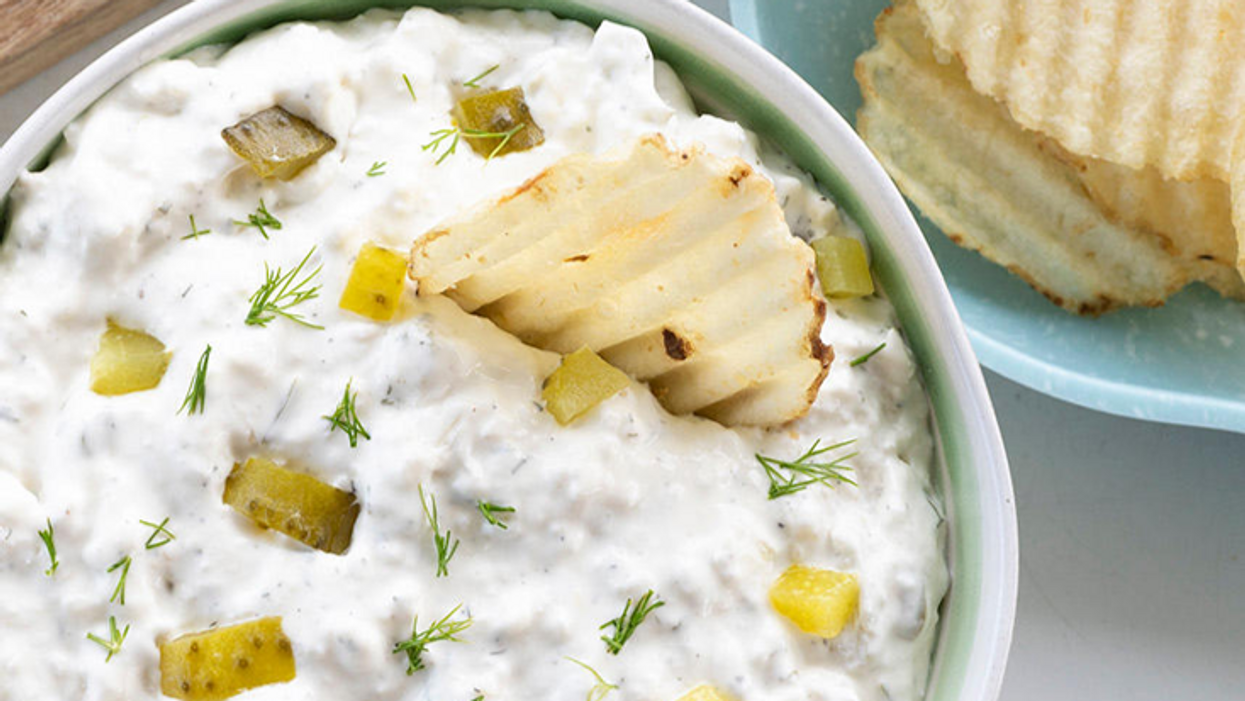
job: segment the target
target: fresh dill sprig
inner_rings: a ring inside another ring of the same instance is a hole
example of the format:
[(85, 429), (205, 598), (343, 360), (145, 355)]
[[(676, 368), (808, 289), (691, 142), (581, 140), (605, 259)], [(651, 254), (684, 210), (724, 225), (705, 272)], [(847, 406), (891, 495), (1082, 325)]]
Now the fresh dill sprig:
[(373, 163), (369, 170), (366, 172), (367, 177), (377, 177), (385, 174), (384, 168), (388, 165), (386, 161), (378, 161)]
[(489, 132), (472, 129), (468, 129), (462, 130), (464, 136), (471, 138), (496, 138), (501, 140), (493, 150), (485, 158), (486, 162), (491, 161), (510, 141), (518, 132), (525, 128), (526, 124), (519, 124), (505, 132)]
[(852, 360), (849, 364), (850, 367), (856, 367), (867, 362), (875, 355), (881, 351), (887, 346), (887, 342), (882, 343), (866, 353)]
[(256, 227), (264, 239), (269, 239), (267, 229), (282, 230), (282, 223), (268, 211), (264, 202), (261, 197), (257, 211), (248, 215), (247, 221), (234, 220), (235, 224), (245, 227)]
[(456, 148), (461, 137), (485, 139), (500, 139), (499, 143), (485, 158), (486, 162), (491, 161), (526, 124), (520, 124), (504, 132), (491, 132), (474, 129), (463, 129), (456, 126), (437, 130), (430, 133), (432, 139), (420, 148), (425, 151), (431, 150), (434, 156), (444, 145), (449, 138), (449, 144), (436, 160), (437, 165), (456, 152)]
[(417, 102), (415, 92), (407, 74), (403, 73), (402, 78), (410, 96), (413, 102)]
[(596, 683), (589, 691), (586, 697), (586, 701), (600, 701), (606, 697), (610, 691), (616, 690), (618, 686), (607, 681), (593, 668), (587, 664), (574, 658), (567, 656), (566, 659), (583, 668), (594, 676)]
[[(440, 529), (437, 505), (435, 495), (428, 495), (427, 499), (421, 484), (418, 489), (425, 515), (433, 532), (434, 543), (437, 554), (437, 562), (436, 577), (448, 576), (448, 564), (458, 549), (459, 541), (452, 538), (452, 533), (448, 529), (442, 534)], [(431, 501), (431, 508), (428, 506)]]
[(192, 239), (192, 238), (197, 240), (200, 236), (212, 234), (211, 229), (206, 229), (200, 230), (196, 224), (194, 214), (189, 215), (189, 221), (192, 232), (180, 238), (183, 240)]
[(190, 415), (203, 413), (206, 400), (206, 375), (212, 348), (209, 343), (200, 358), (183, 402), (177, 413), (179, 414), (184, 410)]
[(265, 281), (261, 286), (249, 299), (251, 307), (244, 322), (248, 325), (256, 325), (264, 327), (279, 315), (294, 322), (310, 328), (323, 330), (323, 327), (306, 321), (301, 315), (289, 312), (292, 307), (318, 297), (320, 285), (309, 286), (310, 282), (320, 271), (322, 266), (316, 268), (300, 280), (295, 281), (316, 250), (313, 246), (296, 267), (285, 274), (279, 267), (273, 272), (265, 262)]
[(117, 629), (115, 616), (109, 616), (109, 638), (106, 640), (89, 632), (86, 637), (93, 642), (97, 643), (107, 651), (107, 656), (105, 662), (109, 662), (114, 655), (119, 653), (130, 628), (128, 623), (122, 631)]
[(422, 655), (430, 644), (441, 641), (464, 642), (455, 636), (470, 627), (474, 621), (469, 617), (458, 621), (449, 621), (461, 608), (461, 603), (421, 632), (418, 626), (418, 616), (414, 617), (411, 638), (394, 644), (393, 654), (405, 653), (408, 658), (408, 667), (406, 671), (408, 676), (424, 668)]
[(352, 379), (347, 384), (342, 398), (332, 415), (321, 416), (330, 423), (330, 433), (339, 428), (347, 435), (351, 448), (357, 447), (359, 436), (371, 441), (371, 436), (365, 428), (358, 416), (356, 407), (357, 393), (351, 394)]
[(107, 569), (107, 573), (111, 573), (119, 569), (121, 570), (117, 585), (109, 601), (118, 603), (123, 607), (125, 604), (125, 593), (128, 574), (132, 561), (131, 557), (127, 554)]
[(653, 610), (666, 604), (658, 598), (654, 600), (654, 592), (650, 589), (633, 605), (632, 599), (628, 598), (621, 615), (601, 625), (598, 629), (602, 630), (612, 626), (614, 630), (612, 636), (601, 636), (601, 640), (605, 642), (609, 653), (617, 655), (639, 626)]
[(176, 539), (176, 536), (169, 530), (166, 527), (171, 518), (166, 517), (158, 524), (144, 520), (139, 520), (140, 524), (155, 529), (145, 543), (145, 549), (149, 550), (161, 547)]
[(434, 130), (430, 135), (433, 139), (421, 146), (421, 150), (427, 151), (431, 150), (434, 156), (445, 140), (446, 139), (452, 137), (448, 147), (437, 159), (435, 163), (438, 165), (455, 152), (460, 138), (460, 130), (456, 127)]
[[(819, 483), (828, 485), (832, 480), (857, 486), (855, 482), (844, 473), (853, 469), (842, 463), (858, 455), (858, 451), (842, 456), (830, 462), (813, 462), (814, 459), (830, 451), (838, 450), (854, 443), (854, 439), (822, 447), (818, 438), (806, 452), (794, 461), (785, 461), (756, 454), (755, 457), (765, 470), (767, 476), (770, 480), (769, 496), (771, 500), (799, 492), (811, 485)], [(785, 470), (789, 473), (784, 475), (780, 470)]]
[(54, 529), (49, 517), (47, 520), (47, 531), (39, 530), (38, 534), (47, 549), (50, 560), (50, 568), (44, 571), (46, 576), (53, 576), (58, 568), (59, 564), (56, 546), (54, 540)]
[(495, 504), (481, 500), (477, 500), (476, 504), (478, 509), (488, 523), (499, 528), (504, 530), (508, 529), (508, 524), (500, 520), (497, 514), (502, 513), (515, 513), (516, 509), (514, 507)]
[(465, 82), (462, 85), (469, 88), (480, 88), (478, 81), (486, 77), (501, 67), (498, 65), (493, 65), (479, 74)]

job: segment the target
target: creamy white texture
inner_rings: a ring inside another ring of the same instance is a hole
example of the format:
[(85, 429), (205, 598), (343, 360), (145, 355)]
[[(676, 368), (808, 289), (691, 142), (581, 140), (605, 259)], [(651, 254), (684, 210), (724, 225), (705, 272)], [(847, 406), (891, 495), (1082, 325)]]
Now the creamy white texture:
[[(265, 615), (282, 615), (299, 666), (296, 681), (247, 691), (246, 699), (582, 699), (595, 681), (566, 657), (583, 660), (619, 687), (611, 699), (674, 699), (698, 682), (712, 683), (742, 700), (916, 699), (924, 686), (938, 604), (947, 586), (940, 521), (929, 485), (932, 445), (926, 401), (889, 305), (881, 299), (831, 304), (824, 336), (838, 354), (809, 416), (777, 431), (729, 430), (709, 421), (667, 415), (637, 383), (569, 428), (560, 428), (538, 406), (540, 382), (558, 363), (441, 299), (405, 298), (398, 320), (382, 325), (336, 308), (354, 254), (367, 239), (405, 250), (413, 237), (461, 208), (516, 184), (570, 152), (600, 152), (654, 131), (755, 163), (774, 179), (794, 230), (807, 236), (841, 226), (833, 206), (779, 156), (759, 160), (756, 138), (731, 122), (696, 114), (673, 72), (653, 59), (642, 34), (607, 23), (597, 31), (541, 13), (469, 13), (452, 17), (417, 8), (403, 15), (374, 11), (346, 24), (282, 25), (227, 50), (210, 48), (138, 71), (70, 126), (49, 168), (23, 176), (13, 194), (13, 222), (0, 259), (0, 700), (159, 698), (156, 639)], [(234, 463), (255, 454), (278, 455), (359, 496), (363, 507), (349, 552), (340, 557), (313, 551), (275, 532), (261, 532), (220, 502), (225, 477)], [(521, 85), (548, 141), (537, 149), (485, 162), (464, 146), (439, 165), (423, 145), (444, 126), (461, 82), (497, 63), (485, 86)], [(276, 103), (311, 120), (338, 139), (338, 147), (290, 183), (261, 181), (225, 147), (220, 128)], [(840, 637), (829, 643), (800, 632), (770, 609), (766, 592), (781, 572), (795, 562), (857, 573), (862, 587), (859, 616)], [(154, 334), (173, 350), (172, 365), (157, 389), (116, 398), (88, 391), (88, 363), (108, 317)], [(793, 459), (815, 440), (856, 439), (855, 486), (820, 487), (770, 502), (754, 452)], [(264, 265), (291, 267), (316, 245), (323, 295), (299, 308), (322, 332), (277, 319), (267, 329), (244, 325), (249, 296), (263, 280)], [(460, 643), (437, 643), (425, 656), (427, 668), (410, 677), (391, 646), (460, 602), (475, 621)], [(598, 627), (650, 587), (665, 600), (617, 657), (605, 654)], [(436, 556), (416, 491), (420, 484), (439, 498), (442, 523), (462, 542), (445, 578), (434, 579)], [(324, 421), (352, 377), (361, 419), (373, 438), (354, 449)], [(202, 349), (213, 346), (203, 416), (175, 415)], [(105, 634), (109, 614), (132, 627), (121, 652), (109, 662), (85, 633)], [(267, 239), (230, 222), (254, 211), (261, 198), (284, 225)], [(486, 524), (473, 505), (478, 498), (515, 506), (505, 532)], [(125, 606), (108, 603), (118, 576), (105, 570), (126, 553), (132, 556)], [(54, 521), (61, 566), (52, 578), (37, 530)], [(167, 517), (176, 541), (145, 551), (148, 522)], [(191, 215), (211, 235), (185, 241)], [(887, 347), (858, 368), (848, 363), (884, 341)], [(365, 175), (383, 160), (383, 176)]]

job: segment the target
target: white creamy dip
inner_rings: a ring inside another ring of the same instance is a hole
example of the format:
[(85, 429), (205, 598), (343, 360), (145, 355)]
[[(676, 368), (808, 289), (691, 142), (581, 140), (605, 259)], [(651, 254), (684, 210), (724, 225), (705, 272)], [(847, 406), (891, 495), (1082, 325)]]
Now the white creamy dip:
[[(0, 260), (0, 701), (158, 699), (158, 639), (262, 616), (282, 616), (298, 662), (295, 681), (246, 691), (246, 699), (582, 700), (596, 681), (567, 657), (584, 661), (617, 686), (610, 699), (673, 700), (699, 682), (711, 683), (743, 700), (908, 700), (923, 694), (939, 603), (947, 587), (941, 516), (930, 486), (932, 442), (926, 399), (889, 304), (881, 298), (831, 304), (823, 336), (838, 354), (810, 415), (780, 430), (730, 430), (703, 419), (669, 416), (642, 385), (634, 384), (568, 428), (559, 427), (539, 406), (540, 383), (558, 363), (443, 299), (407, 297), (395, 322), (377, 323), (337, 308), (354, 255), (368, 239), (405, 251), (414, 237), (462, 208), (519, 183), (570, 152), (600, 152), (653, 132), (752, 162), (773, 179), (794, 230), (805, 236), (841, 227), (835, 208), (796, 170), (736, 124), (697, 114), (671, 69), (655, 61), (640, 32), (606, 23), (598, 31), (542, 13), (473, 12), (451, 17), (420, 8), (403, 14), (376, 11), (342, 24), (284, 24), (229, 48), (208, 48), (140, 70), (73, 123), (49, 167), (23, 176), (13, 193), (12, 223)], [(224, 481), (234, 463), (258, 454), (279, 456), (358, 496), (363, 507), (348, 552), (334, 557), (254, 526), (221, 502)], [(484, 87), (521, 86), (547, 140), (541, 147), (486, 162), (464, 145), (441, 163), (421, 146), (448, 121), (458, 85), (496, 63)], [(261, 181), (224, 145), (219, 130), (275, 103), (305, 117), (336, 138), (337, 147), (291, 182)], [(770, 608), (767, 589), (794, 562), (857, 574), (861, 585), (860, 611), (843, 634), (829, 642), (801, 632)], [(172, 363), (157, 389), (111, 398), (88, 391), (88, 364), (108, 319), (153, 334), (172, 350)], [(771, 502), (755, 452), (791, 460), (814, 442), (854, 439), (856, 486), (816, 486)], [(242, 323), (267, 264), (289, 270), (315, 245), (322, 295), (298, 308), (323, 331), (276, 319), (266, 329)], [(392, 645), (461, 603), (474, 622), (461, 639), (428, 647), (425, 669), (411, 676)], [(663, 600), (617, 657), (607, 654), (598, 627), (651, 587)], [(462, 542), (445, 578), (434, 578), (436, 556), (416, 488), (436, 494), (442, 523)], [(371, 436), (355, 449), (325, 421), (352, 378), (360, 417)], [(176, 415), (201, 352), (213, 347), (203, 415)], [(267, 239), (231, 222), (255, 211), (260, 198), (284, 225)], [(112, 661), (86, 634), (106, 635), (109, 615), (131, 630)], [(476, 498), (516, 507), (506, 531), (489, 526), (475, 508)], [(109, 602), (119, 575), (105, 571), (126, 554), (132, 557), (124, 606)], [(53, 521), (60, 566), (52, 577), (38, 530)], [(147, 551), (148, 526), (167, 517), (176, 541)], [(857, 368), (848, 363), (884, 341), (887, 347)], [(190, 215), (211, 234), (187, 241)]]

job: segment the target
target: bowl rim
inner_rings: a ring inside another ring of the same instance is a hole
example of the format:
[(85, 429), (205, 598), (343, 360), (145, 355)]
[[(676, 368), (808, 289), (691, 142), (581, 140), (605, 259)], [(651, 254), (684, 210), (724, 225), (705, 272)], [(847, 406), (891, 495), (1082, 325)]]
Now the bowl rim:
[[(1000, 693), (1015, 620), (1019, 562), (1017, 525), (1012, 484), (1003, 443), (981, 370), (935, 260), (902, 196), (845, 119), (791, 69), (725, 22), (685, 0), (357, 0), (335, 4), (349, 9), (364, 6), (398, 8), (421, 5), (438, 7), (525, 7), (554, 10), (555, 14), (596, 24), (607, 18), (640, 28), (656, 46), (658, 37), (668, 51), (676, 48), (700, 69), (721, 72), (740, 85), (748, 97), (761, 99), (830, 163), (830, 176), (850, 191), (847, 210), (869, 235), (884, 288), (893, 295), (897, 288), (911, 312), (901, 325), (916, 349), (915, 335), (929, 348), (920, 361), (943, 446), (940, 481), (974, 497), (948, 515), (955, 534), (964, 532), (958, 517), (981, 528), (970, 552), (957, 552), (954, 536), (949, 544), (953, 579), (949, 606), (972, 606), (955, 641), (964, 665), (949, 671), (943, 668), (949, 627), (944, 621), (935, 652), (928, 700), (995, 701)], [(239, 24), (252, 30), (298, 16), (352, 16), (357, 10), (341, 14), (331, 0), (196, 0), (147, 25), (85, 67), (36, 109), (0, 148), (0, 193), (8, 193), (19, 174), (48, 156), (66, 125), (127, 76), (152, 60), (179, 53), (194, 45), (229, 37), (220, 28)], [(948, 450), (945, 422), (954, 421), (955, 438)], [(947, 468), (964, 463), (966, 473)], [(972, 561), (970, 571), (955, 565)], [(766, 137), (768, 130), (748, 125)]]

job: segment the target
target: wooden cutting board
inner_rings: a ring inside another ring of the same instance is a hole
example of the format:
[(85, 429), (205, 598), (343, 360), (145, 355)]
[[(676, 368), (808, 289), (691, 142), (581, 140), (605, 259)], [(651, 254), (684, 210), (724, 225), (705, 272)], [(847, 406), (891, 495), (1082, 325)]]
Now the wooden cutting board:
[(160, 0), (0, 0), (0, 95), (8, 90), (81, 48), (93, 40), (160, 2)]

